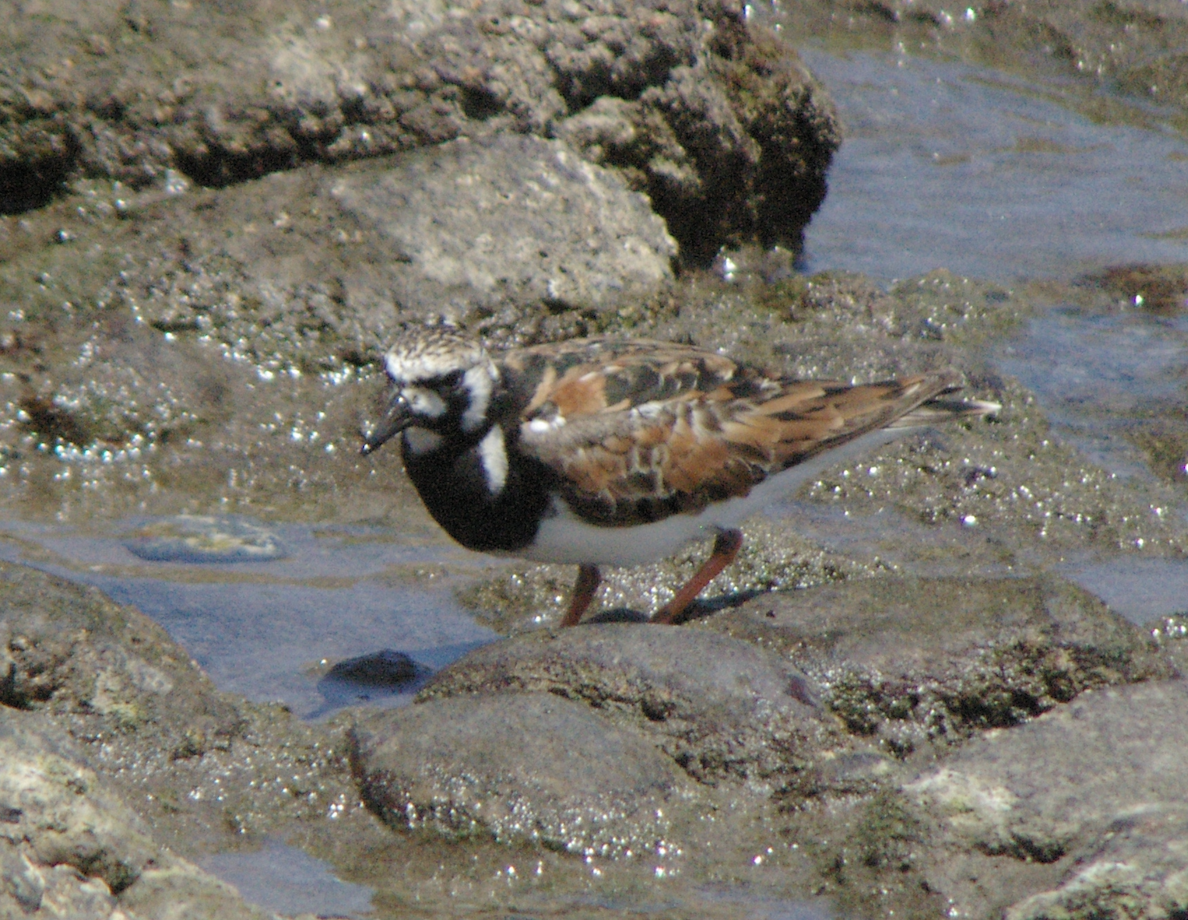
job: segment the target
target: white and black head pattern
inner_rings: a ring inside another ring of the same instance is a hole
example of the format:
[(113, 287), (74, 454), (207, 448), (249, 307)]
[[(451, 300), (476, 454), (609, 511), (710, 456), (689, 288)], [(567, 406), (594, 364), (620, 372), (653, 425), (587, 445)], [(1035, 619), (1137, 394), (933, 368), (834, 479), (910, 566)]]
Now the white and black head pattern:
[(364, 453), (369, 453), (400, 433), (406, 470), (433, 517), (462, 545), (488, 551), (510, 551), (530, 543), (549, 499), (537, 462), (511, 455), (509, 448), (520, 424), (497, 365), (477, 340), (453, 325), (436, 324), (408, 331), (387, 353), (384, 360), (390, 383), (384, 417), (364, 432)]
[(485, 426), (492, 393), (499, 380), (499, 372), (481, 343), (456, 327), (441, 324), (410, 331), (388, 351), (385, 357), (385, 367), (395, 389), (397, 399), (402, 400), (412, 426), (444, 434), (453, 428), (463, 433), (474, 432)]
[(488, 497), (500, 495), (508, 479), (508, 462), (504, 430), (490, 419), (492, 403), (501, 380), (499, 370), (479, 341), (452, 324), (435, 324), (408, 331), (385, 355), (385, 367), (391, 382), (387, 411), (381, 422), (365, 433), (364, 453), (374, 450), (400, 432), (407, 462), (471, 469)]

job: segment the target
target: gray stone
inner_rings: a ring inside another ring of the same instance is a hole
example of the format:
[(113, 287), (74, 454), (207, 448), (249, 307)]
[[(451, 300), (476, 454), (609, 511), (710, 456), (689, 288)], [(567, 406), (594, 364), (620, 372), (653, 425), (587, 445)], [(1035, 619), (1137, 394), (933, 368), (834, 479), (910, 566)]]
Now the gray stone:
[(1031, 896), (1011, 906), (1005, 913), (1005, 920), (1092, 920), (1105, 917), (1133, 918), (1137, 920), (1174, 920), (1188, 913), (1188, 809), (1164, 803), (1157, 809), (1145, 809), (1112, 822), (1097, 851), (1080, 857), (1057, 887)]
[(619, 147), (600, 134), (591, 151), (649, 194), (695, 257), (711, 254), (730, 237), (789, 239), (798, 246), (800, 231), (825, 194), (824, 173), (838, 140), (837, 118), (789, 46), (746, 20), (742, 3), (729, 0), (652, 3), (485, 0), (479, 3), (297, 2), (280, 5), (246, 2), (225, 7), (109, 1), (89, 4), (84, 14), (68, 1), (13, 8), (0, 41), (0, 56), (9, 63), (0, 76), (0, 195), (4, 211), (44, 205), (64, 177), (108, 177), (139, 185), (177, 186), (179, 172), (207, 186), (221, 186), (311, 161), (334, 162), (395, 153), (456, 138), (508, 132), (546, 137), (602, 97), (627, 102), (634, 135)]
[(396, 294), (402, 306), (420, 314), (450, 308), (462, 314), (476, 308), (491, 313), (504, 303), (549, 303), (598, 312), (650, 293), (673, 280), (670, 265), (677, 247), (643, 196), (630, 191), (616, 174), (580, 158), (567, 144), (525, 136), (505, 135), (487, 140), (454, 142), (398, 160), (382, 171), (353, 171), (334, 180), (331, 193), (352, 214), (375, 227), (391, 241), (393, 262), (398, 266)]
[[(166, 198), (128, 194), (122, 217), (108, 215), (110, 193), (92, 188), (50, 223), (66, 222), (86, 257), (47, 271), (46, 303), (24, 302), (29, 321), (61, 308), (61, 287), (82, 311), (98, 305), (103, 322), (63, 332), (62, 349), (91, 356), (36, 369), (20, 402), (25, 425), (46, 443), (84, 452), (115, 443), (138, 448), (185, 436), (209, 424), (252, 429), (250, 419), (228, 412), (241, 392), (260, 386), (258, 375), (244, 381), (218, 354), (253, 363), (264, 376), (354, 372), (388, 346), (403, 324), (431, 313), (446, 313), (480, 326), (488, 336), (525, 340), (579, 334), (607, 321), (616, 310), (632, 308), (670, 286), (676, 245), (644, 196), (630, 189), (614, 171), (588, 162), (561, 141), (504, 135), (453, 142), (399, 156), (336, 168), (302, 167), (212, 193), (199, 189)], [(36, 250), (26, 248), (16, 258), (38, 261)], [(318, 391), (309, 398), (324, 404), (327, 394)], [(200, 338), (219, 350), (194, 346)]]
[(841, 780), (839, 774), (828, 780), (820, 773), (822, 752), (848, 747), (844, 735), (816, 703), (811, 685), (801, 672), (775, 654), (731, 638), (705, 631), (623, 623), (604, 623), (551, 632), (530, 633), (475, 650), (437, 675), (419, 696), (420, 700), (465, 694), (545, 691), (593, 706), (603, 717), (647, 736), (693, 778), (711, 784), (721, 780), (748, 781), (760, 787), (812, 793)]
[(98, 878), (89, 878), (70, 865), (62, 864), (44, 868), (46, 886), (37, 911), (33, 916), (39, 920), (43, 917), (55, 920), (122, 920), (117, 900), (102, 880)]
[(5, 674), (0, 674), (0, 703), (22, 709), (40, 709), (58, 714), (83, 713), (94, 716), (109, 729), (127, 733), (153, 725), (164, 733), (157, 742), (182, 744), (185, 732), (225, 741), (240, 731), (240, 714), (214, 688), (162, 628), (133, 609), (116, 604), (96, 589), (83, 587), (23, 566), (0, 562), (0, 642), (10, 663)]
[(879, 577), (802, 590), (769, 594), (707, 621), (707, 626), (782, 652), (818, 685), (823, 703), (840, 716), (852, 733), (877, 739), (901, 757), (924, 745), (960, 742), (978, 730), (1013, 725), (1067, 702), (1087, 688), (1172, 676), (1173, 669), (1151, 637), (1088, 593), (1056, 577), (1028, 578), (956, 578)]
[(366, 802), (386, 823), (399, 827), (427, 826), (456, 837), (488, 835), (504, 842), (527, 841), (576, 854), (618, 856), (649, 853), (662, 856), (676, 845), (671, 838), (672, 812), (685, 809), (698, 798), (695, 785), (638, 733), (617, 727), (583, 705), (546, 693), (508, 693), (429, 700), (419, 705), (366, 717), (353, 727), (352, 766)]
[[(2, 885), (0, 896), (11, 898), (24, 912), (33, 912), (40, 907), (47, 885), (46, 878), (40, 867), (29, 859), (29, 855), (11, 840), (5, 839), (0, 845), (0, 878)], [(9, 824), (19, 821), (19, 810), (10, 805), (1, 805), (5, 810), (3, 822)]]
[(94, 770), (74, 743), (45, 716), (0, 707), (0, 916), (62, 917), (72, 920), (106, 920), (126, 914), (148, 920), (180, 918), (226, 918), (230, 920), (263, 920), (265, 913), (246, 904), (233, 889), (158, 845), (147, 826)]
[(366, 812), (351, 785), (340, 733), (298, 722), (278, 706), (256, 706), (217, 691), (186, 654), (155, 624), (132, 608), (116, 604), (99, 592), (29, 568), (0, 562), (0, 647), (8, 657), (0, 678), (0, 917), (34, 903), (65, 905), (42, 915), (69, 917), (124, 910), (140, 918), (242, 918), (263, 916), (227, 887), (185, 860), (240, 845), (247, 835), (337, 832), (351, 841), (374, 841), (385, 834)]
[(0, 826), (0, 837), (16, 845), (30, 844), (30, 856), (43, 866), (70, 865), (86, 875), (99, 878), (116, 893), (133, 883), (156, 850), (143, 823), (99, 779), (64, 738), (53, 741), (39, 729), (48, 728), (42, 719), (0, 708), (0, 808), (9, 816)]
[[(1179, 680), (1092, 691), (1027, 725), (1007, 731), (992, 731), (946, 760), (908, 780), (903, 789), (931, 814), (941, 831), (930, 859), (929, 883), (947, 897), (964, 916), (986, 916), (1005, 907), (1011, 920), (1102, 917), (1165, 918), (1181, 916), (1188, 907), (1188, 780), (1184, 751), (1188, 749), (1188, 725), (1182, 717), (1188, 702), (1188, 685)], [(1031, 876), (1030, 885), (999, 885), (996, 880)]]

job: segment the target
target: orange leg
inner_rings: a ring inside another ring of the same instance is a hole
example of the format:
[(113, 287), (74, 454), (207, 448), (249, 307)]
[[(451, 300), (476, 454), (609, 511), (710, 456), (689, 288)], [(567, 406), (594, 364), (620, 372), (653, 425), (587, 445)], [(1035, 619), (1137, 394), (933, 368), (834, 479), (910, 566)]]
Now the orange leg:
[(721, 531), (716, 538), (711, 555), (697, 572), (685, 585), (670, 602), (651, 618), (652, 623), (669, 624), (676, 623), (689, 605), (719, 573), (735, 559), (743, 541), (742, 531), (732, 529)]
[(577, 625), (594, 597), (601, 581), (601, 576), (597, 566), (583, 563), (579, 568), (577, 579), (573, 590), (570, 607), (560, 624), (564, 627)]

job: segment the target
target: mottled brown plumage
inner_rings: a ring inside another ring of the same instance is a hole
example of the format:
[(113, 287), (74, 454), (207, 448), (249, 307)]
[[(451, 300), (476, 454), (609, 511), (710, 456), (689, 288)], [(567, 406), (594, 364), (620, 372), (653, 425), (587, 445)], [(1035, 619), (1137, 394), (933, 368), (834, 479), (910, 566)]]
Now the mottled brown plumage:
[(908, 377), (897, 381), (855, 387), (833, 381), (805, 381), (767, 375), (712, 352), (655, 341), (592, 338), (526, 349), (506, 355), (500, 363), (512, 386), (535, 379), (532, 394), (521, 415), (520, 447), (560, 474), (562, 495), (585, 518), (608, 526), (654, 519), (657, 507), (672, 513), (693, 513), (716, 501), (745, 495), (767, 476), (873, 429), (883, 428), (918, 405), (955, 387), (953, 374)]
[(779, 496), (774, 486), (795, 487), (791, 470), (815, 468), (814, 458), (883, 430), (993, 413), (998, 405), (946, 398), (959, 387), (956, 375), (944, 372), (856, 386), (768, 374), (708, 350), (665, 342), (598, 337), (524, 348), (492, 357), (474, 339), (450, 326), (434, 326), (399, 341), (385, 359), (393, 385), (393, 401), (382, 424), (367, 436), (366, 451), (403, 430), (406, 465), (433, 516), (464, 546), (581, 565), (574, 601), (564, 622), (576, 623), (598, 586), (598, 564), (649, 561), (700, 535), (718, 535), (713, 557), (656, 619), (670, 623), (737, 551), (742, 539), (735, 525), (759, 503)]

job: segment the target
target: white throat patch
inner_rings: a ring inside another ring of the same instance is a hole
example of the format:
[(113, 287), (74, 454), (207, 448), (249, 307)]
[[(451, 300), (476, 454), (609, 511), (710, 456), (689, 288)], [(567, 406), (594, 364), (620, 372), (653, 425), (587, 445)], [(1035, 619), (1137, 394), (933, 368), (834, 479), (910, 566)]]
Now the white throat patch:
[(502, 492), (506, 484), (508, 472), (508, 460), (504, 436), (501, 428), (496, 424), (478, 445), (480, 459), (489, 491), (494, 496)]
[(463, 431), (472, 431), (486, 423), (486, 416), (493, 387), (492, 368), (488, 362), (470, 368), (463, 374), (463, 383), (469, 395), (468, 405), (462, 416), (461, 424)]

